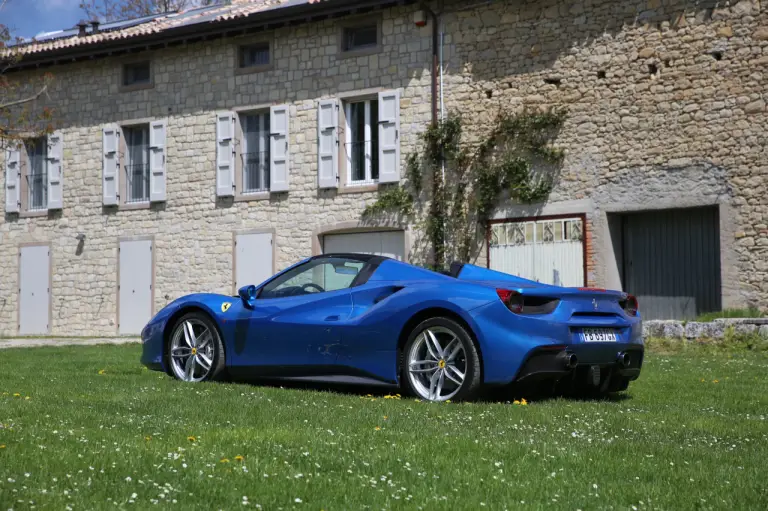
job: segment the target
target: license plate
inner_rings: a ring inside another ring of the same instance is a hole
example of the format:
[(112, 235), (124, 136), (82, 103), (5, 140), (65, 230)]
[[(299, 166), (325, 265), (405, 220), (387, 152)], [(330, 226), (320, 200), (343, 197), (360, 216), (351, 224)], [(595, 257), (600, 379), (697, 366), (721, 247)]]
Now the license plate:
[(612, 329), (594, 328), (588, 328), (581, 331), (580, 335), (583, 342), (618, 342), (618, 337), (616, 331)]

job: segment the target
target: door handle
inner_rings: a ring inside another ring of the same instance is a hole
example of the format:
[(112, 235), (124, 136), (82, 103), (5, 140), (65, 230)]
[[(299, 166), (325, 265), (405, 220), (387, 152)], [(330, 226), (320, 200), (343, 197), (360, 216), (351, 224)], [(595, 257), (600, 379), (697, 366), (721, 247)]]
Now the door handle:
[(339, 319), (339, 315), (333, 315), (325, 318), (325, 321), (338, 321)]

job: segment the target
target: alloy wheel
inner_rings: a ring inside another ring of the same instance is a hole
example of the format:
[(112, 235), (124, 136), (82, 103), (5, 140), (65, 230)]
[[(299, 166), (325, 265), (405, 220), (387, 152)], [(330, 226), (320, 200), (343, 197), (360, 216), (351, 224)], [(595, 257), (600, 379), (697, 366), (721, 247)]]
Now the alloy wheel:
[(207, 325), (199, 320), (191, 318), (182, 322), (176, 329), (171, 340), (170, 355), (172, 370), (178, 379), (191, 382), (198, 382), (204, 380), (210, 373), (212, 369), (215, 350), (213, 334)]
[(430, 326), (418, 334), (410, 350), (407, 358), (408, 368), (408, 377), (413, 388), (421, 398), (432, 401), (444, 401), (452, 398), (462, 389), (467, 372), (467, 360), (464, 345), (457, 335), (449, 329), (441, 326)]

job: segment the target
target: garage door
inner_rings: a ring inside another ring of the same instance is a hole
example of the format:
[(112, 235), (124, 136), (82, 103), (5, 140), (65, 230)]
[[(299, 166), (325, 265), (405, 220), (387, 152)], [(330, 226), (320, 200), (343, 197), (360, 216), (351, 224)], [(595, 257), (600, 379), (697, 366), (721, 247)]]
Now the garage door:
[(684, 209), (663, 210), (622, 215), (622, 273), (624, 290), (637, 296), (644, 319), (691, 319), (702, 313), (721, 310), (719, 219), (717, 207)]
[(235, 259), (234, 263), (235, 273), (235, 289), (248, 285), (258, 285), (273, 275), (273, 245), (272, 233), (266, 232), (259, 233), (248, 233), (236, 235), (235, 244)]
[(50, 279), (50, 249), (48, 245), (37, 245), (35, 246), (24, 246), (20, 248), (19, 317), (19, 331), (20, 335), (43, 334), (49, 333)]
[(119, 305), (118, 312), (119, 316), (118, 331), (120, 335), (138, 335), (151, 318), (153, 311), (153, 294), (152, 290), (153, 272), (152, 240), (119, 241), (119, 276), (118, 295)]
[(360, 253), (384, 256), (403, 261), (405, 257), (405, 240), (404, 231), (382, 231), (378, 232), (370, 232), (324, 235), (323, 248), (324, 253)]
[(583, 222), (581, 218), (571, 218), (524, 221), (505, 221), (491, 225), (489, 252), (489, 267), (495, 270), (548, 284), (576, 287), (585, 285), (583, 234)]

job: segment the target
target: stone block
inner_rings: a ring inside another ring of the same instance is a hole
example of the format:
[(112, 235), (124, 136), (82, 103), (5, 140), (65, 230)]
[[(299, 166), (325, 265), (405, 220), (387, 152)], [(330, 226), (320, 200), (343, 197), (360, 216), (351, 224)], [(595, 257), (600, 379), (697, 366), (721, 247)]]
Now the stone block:
[(704, 322), (689, 322), (684, 325), (685, 334), (685, 338), (689, 339), (712, 338), (711, 332), (710, 323)]

